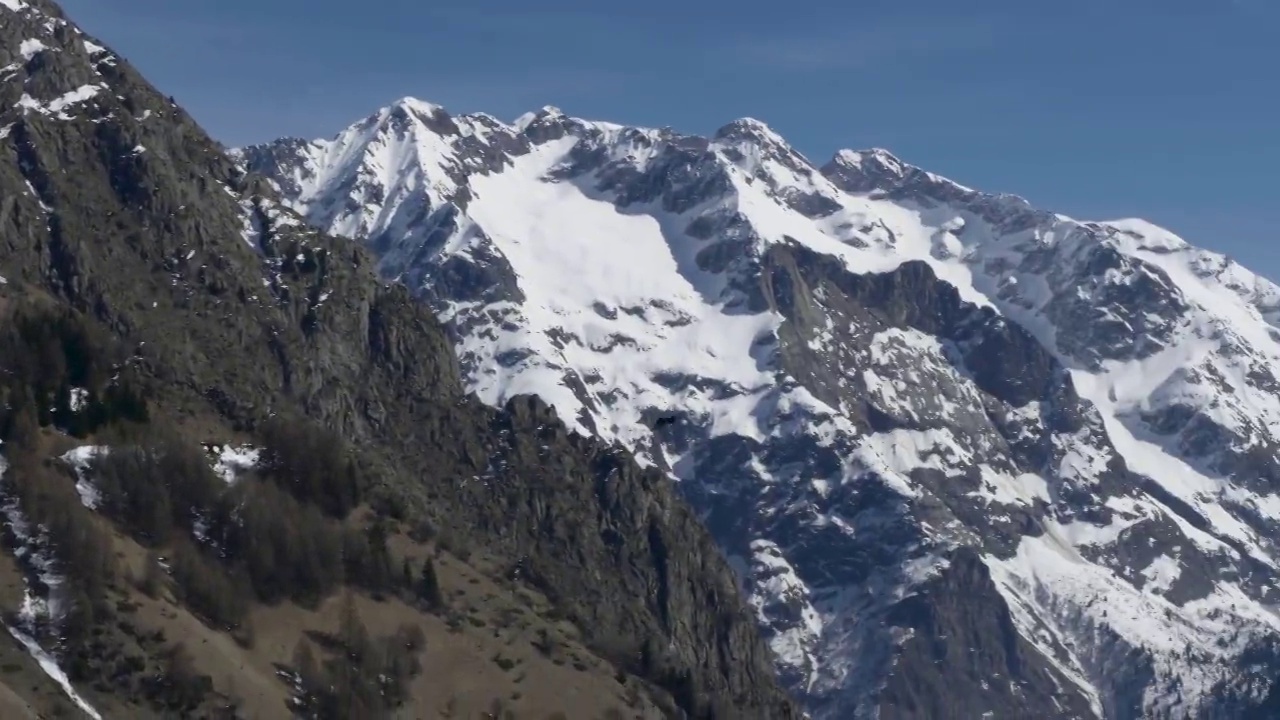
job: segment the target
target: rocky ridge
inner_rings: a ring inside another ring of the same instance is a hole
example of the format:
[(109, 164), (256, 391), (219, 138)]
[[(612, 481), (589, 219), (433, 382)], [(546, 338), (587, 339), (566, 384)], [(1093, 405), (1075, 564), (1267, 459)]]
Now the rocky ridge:
[(739, 119), (708, 137), (582, 120), (548, 107), (508, 123), (483, 114), (459, 115), (407, 97), (323, 141), (286, 140), (236, 151), (246, 166), (273, 179), (288, 204), (315, 226), (362, 241), (378, 255), (382, 277), (398, 280), (435, 310), (450, 332), (468, 388), (491, 406), (532, 392), (581, 433), (619, 444), (676, 480), (734, 564), (786, 683), (816, 717), (1239, 717), (1274, 703), (1279, 623), (1275, 613), (1280, 419), (1280, 288), (1229, 260), (1142, 221), (1083, 222), (1035, 208), (1019, 197), (982, 193), (908, 164), (884, 150), (838, 151), (825, 166), (811, 163), (760, 121)]
[(45, 303), (72, 313), (134, 351), (129, 366), (144, 388), (153, 416), (225, 442), (278, 415), (305, 416), (339, 431), (360, 449), (361, 462), (377, 480), (373, 503), (392, 508), (406, 521), (429, 521), (470, 549), (483, 552), (554, 598), (558, 617), (581, 630), (584, 643), (617, 667), (618, 683), (636, 678), (653, 705), (693, 717), (789, 718), (795, 712), (773, 679), (766, 651), (741, 603), (733, 574), (696, 518), (666, 479), (635, 464), (628, 454), (567, 432), (550, 407), (530, 395), (506, 397), (502, 409), (491, 409), (464, 395), (458, 366), (443, 327), (402, 288), (377, 279), (370, 254), (350, 242), (312, 231), (281, 203), (273, 188), (223, 151), (177, 106), (149, 85), (123, 58), (75, 26), (48, 0), (0, 0), (0, 312), (25, 303)]

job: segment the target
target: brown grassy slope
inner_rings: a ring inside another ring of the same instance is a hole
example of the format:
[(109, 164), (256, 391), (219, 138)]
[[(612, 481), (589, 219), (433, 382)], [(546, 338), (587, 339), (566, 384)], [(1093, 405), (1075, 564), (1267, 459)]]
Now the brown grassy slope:
[[(517, 718), (610, 717), (659, 718), (665, 716), (649, 698), (653, 689), (619, 671), (583, 645), (580, 629), (556, 615), (555, 606), (538, 592), (503, 576), (503, 564), (496, 558), (464, 551), (466, 562), (433, 542), (420, 542), (399, 531), (388, 542), (395, 557), (416, 569), (430, 556), (437, 569), (445, 605), (432, 613), (396, 597), (354, 596), (361, 617), (372, 636), (387, 636), (408, 623), (423, 629), (427, 647), (420, 657), (422, 671), (411, 682), (411, 699), (391, 717), (483, 717), (485, 712)], [(101, 679), (78, 684), (78, 689), (106, 718), (227, 717), (218, 708), (233, 706), (239, 718), (275, 718), (286, 714), (292, 688), (279, 673), (291, 665), (300, 640), (318, 649), (324, 637), (337, 634), (341, 599), (332, 595), (316, 609), (289, 603), (254, 607), (250, 620), (252, 643), (247, 646), (193, 614), (176, 599), (176, 587), (166, 581), (143, 593), (149, 566), (160, 567), (155, 558), (168, 556), (168, 548), (144, 548), (100, 516), (88, 515), (89, 521), (107, 528), (115, 569), (106, 599), (111, 614), (101, 617), (95, 633), (112, 653), (95, 660)], [(0, 717), (79, 717), (83, 716), (16, 642), (0, 642)], [(162, 659), (179, 642), (190, 654), (196, 674), (208, 676), (214, 686), (205, 706), (194, 713), (158, 709), (140, 694), (138, 684), (165, 671)], [(71, 492), (73, 478), (55, 457), (78, 445), (102, 443), (99, 437), (75, 439), (46, 427), (35, 442), (46, 459), (39, 481)], [(0, 613), (15, 613), (22, 602), (27, 581), (12, 554), (0, 552)], [(142, 658), (139, 668), (107, 682), (122, 658)], [(349, 516), (348, 525), (360, 528), (377, 516), (367, 506)]]
[[(395, 545), (420, 557), (432, 551), (448, 606), (438, 614), (425, 612), (395, 597), (376, 601), (366, 595), (354, 596), (361, 618), (373, 636), (389, 635), (407, 622), (423, 628), (427, 646), (420, 658), (423, 670), (412, 682), (412, 700), (395, 717), (431, 718), (442, 717), (474, 718), (499, 706), (516, 717), (540, 720), (561, 711), (568, 718), (601, 718), (611, 711), (622, 712), (622, 717), (652, 719), (664, 717), (633, 678), (620, 683), (614, 668), (584, 648), (571, 624), (543, 618), (534, 609), (550, 606), (534, 592), (495, 580), (449, 554), (430, 549), (399, 536)], [(253, 643), (248, 648), (209, 626), (175, 602), (169, 588), (150, 598), (135, 588), (126, 588), (119, 599), (130, 608), (120, 616), (131, 637), (162, 635), (164, 647), (180, 642), (191, 652), (197, 671), (210, 677), (218, 694), (235, 699), (242, 718), (282, 718), (291, 689), (277, 671), (290, 666), (299, 642), (337, 633), (342, 598), (334, 595), (313, 610), (290, 603), (257, 607), (252, 611)], [(134, 577), (142, 576), (149, 553), (128, 538), (115, 535), (117, 556)], [(143, 705), (127, 704), (107, 711), (117, 699), (89, 687), (85, 692), (108, 717), (140, 717), (151, 712)]]

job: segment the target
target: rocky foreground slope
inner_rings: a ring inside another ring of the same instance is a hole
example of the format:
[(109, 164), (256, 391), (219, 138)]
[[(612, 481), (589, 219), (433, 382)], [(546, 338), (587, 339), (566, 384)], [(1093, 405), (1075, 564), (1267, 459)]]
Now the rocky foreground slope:
[(1276, 615), (1280, 512), (1280, 288), (1231, 261), (1142, 221), (1083, 222), (1034, 208), (1018, 197), (981, 193), (905, 163), (884, 150), (842, 151), (817, 167), (759, 121), (739, 119), (708, 137), (576, 119), (549, 107), (509, 123), (481, 114), (455, 116), (432, 104), (405, 98), (324, 141), (286, 140), (237, 151), (249, 169), (271, 176), (288, 203), (316, 227), (360, 240), (378, 255), (381, 276), (402, 282), (447, 323), (468, 388), (493, 407), (532, 392), (579, 433), (619, 444), (678, 481), (736, 568), (787, 685), (816, 717), (1171, 718), (1268, 717), (1280, 699), (1280, 619)]
[[(508, 607), (533, 640), (451, 616), (449, 633), (427, 637), (426, 662), (472, 632), (476, 648), (491, 634), (508, 654), (539, 645), (514, 682), (541, 664), (550, 672), (590, 678), (604, 662), (598, 697), (575, 697), (577, 680), (539, 707), (523, 699), (480, 697), (485, 688), (442, 688), (429, 682), (409, 707), (445, 709), (448, 690), (543, 716), (626, 695), (637, 713), (693, 717), (776, 718), (795, 714), (777, 683), (731, 570), (671, 483), (624, 453), (571, 433), (537, 399), (510, 395), (492, 410), (465, 394), (447, 335), (425, 307), (375, 277), (371, 255), (347, 241), (308, 231), (271, 189), (225, 153), (175, 104), (146, 83), (123, 58), (82, 32), (49, 0), (0, 0), (0, 322), (5, 336), (31, 343), (40, 359), (5, 368), (1, 479), (17, 597), (4, 596), (7, 627), (31, 633), (51, 679), (74, 653), (61, 629), (74, 617), (87, 634), (82, 650), (136, 652), (109, 640), (160, 602), (157, 618), (190, 618), (196, 608), (180, 580), (155, 577), (158, 562), (143, 563), (140, 583), (162, 600), (142, 599), (122, 576), (97, 577), (100, 602), (74, 594), (83, 588), (71, 537), (36, 528), (25, 517), (50, 512), (51, 496), (83, 499), (84, 508), (62, 508), (83, 532), (102, 532), (124, 553), (170, 555), (165, 537), (187, 534), (202, 567), (252, 572), (266, 557), (239, 556), (225, 543), (251, 521), (238, 513), (213, 538), (211, 507), (188, 506), (133, 518), (144, 496), (178, 497), (176, 465), (161, 484), (102, 499), (108, 478), (81, 461), (96, 441), (129, 452), (159, 433), (188, 448), (200, 443), (263, 442), (264, 422), (304, 417), (340, 431), (349, 444), (321, 481), (333, 494), (308, 496), (306, 488), (278, 475), (290, 463), (277, 457), (260, 478), (236, 479), (225, 456), (214, 457), (233, 487), (225, 493), (252, 499), (273, 477), (297, 497), (310, 528), (346, 523), (348, 534), (316, 541), (404, 554), (407, 578), (428, 548), (418, 530), (431, 529), (433, 551), (447, 568), (469, 557), (501, 587), (475, 599), (479, 613), (499, 595), (546, 598), (550, 608)], [(172, 671), (149, 675), (161, 633), (140, 639), (136, 654), (114, 667), (72, 667), (59, 681), (78, 707), (67, 711), (108, 717), (152, 717), (141, 694), (133, 696), (126, 666), (146, 669), (139, 683), (173, 690)], [(266, 678), (206, 673), (197, 652), (193, 697), (174, 699), (193, 715), (204, 694), (227, 696), (262, 684), (282, 697), (296, 691), (289, 666), (294, 638), (255, 650), (267, 669)], [(272, 633), (286, 632), (299, 588), (254, 586)], [(395, 607), (429, 628), (444, 626), (387, 598), (386, 584), (366, 587), (385, 615)], [(209, 649), (238, 653), (217, 622), (200, 627)], [(1, 686), (0, 700), (26, 703), (25, 683)], [(211, 470), (182, 465), (181, 472), (204, 483)], [(356, 522), (367, 511), (380, 517), (368, 528)], [(299, 551), (299, 541), (277, 537), (281, 548)], [(346, 516), (356, 492), (366, 507)], [(582, 645), (570, 668), (563, 649)], [(285, 583), (296, 566), (267, 581)], [(438, 655), (441, 672), (450, 672), (449, 657)], [(278, 718), (283, 704), (259, 711)]]

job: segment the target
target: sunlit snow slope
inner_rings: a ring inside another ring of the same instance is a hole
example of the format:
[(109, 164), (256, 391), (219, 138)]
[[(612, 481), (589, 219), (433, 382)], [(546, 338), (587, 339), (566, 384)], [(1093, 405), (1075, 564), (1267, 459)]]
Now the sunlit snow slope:
[(779, 671), (816, 717), (1246, 717), (1280, 698), (1280, 622), (1275, 613), (1280, 509), (1280, 287), (1138, 219), (1089, 224), (1034, 209), (1018, 197), (983, 194), (908, 165), (883, 150), (842, 151), (817, 168), (759, 121), (739, 119), (708, 138), (573, 119), (550, 107), (507, 124), (485, 115), (451, 116), (440, 107), (405, 98), (326, 141), (286, 140), (241, 151), (243, 162), (277, 181), (299, 211), (320, 227), (363, 240), (380, 253), (384, 275), (412, 286), (450, 324), (473, 390), (495, 406), (519, 394), (539, 394), (575, 429), (621, 443), (678, 479), (742, 574), (743, 586), (777, 655)]

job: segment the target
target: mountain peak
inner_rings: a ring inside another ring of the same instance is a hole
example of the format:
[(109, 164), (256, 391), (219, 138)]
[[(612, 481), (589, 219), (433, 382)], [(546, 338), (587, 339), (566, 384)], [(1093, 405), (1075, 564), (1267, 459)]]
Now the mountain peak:
[(514, 121), (511, 126), (521, 133), (537, 121), (549, 118), (565, 118), (566, 116), (560, 108), (552, 105), (546, 105), (536, 111), (526, 112)]
[(404, 96), (397, 100), (388, 107), (389, 110), (401, 109), (429, 116), (445, 110), (443, 106), (416, 98), (411, 96)]
[(785, 139), (764, 122), (755, 118), (743, 117), (726, 124), (718, 129), (713, 136), (715, 140), (746, 140), (765, 141), (778, 144), (786, 144)]
[(862, 193), (889, 189), (900, 184), (912, 168), (888, 151), (881, 148), (873, 148), (862, 150), (843, 149), (835, 153), (831, 161), (821, 168), (821, 172), (838, 187), (846, 192)]
[(436, 132), (448, 132), (453, 124), (451, 116), (443, 106), (418, 99), (410, 96), (406, 96), (399, 99), (376, 115), (380, 124), (390, 119), (398, 123), (408, 119), (416, 120)]
[(873, 168), (883, 171), (890, 171), (901, 176), (909, 166), (888, 150), (877, 147), (867, 149), (862, 150), (844, 149), (840, 150), (833, 156), (832, 163), (859, 169)]
[(455, 134), (458, 128), (452, 117), (443, 106), (410, 96), (404, 96), (370, 116), (363, 123), (364, 128), (376, 128), (379, 133), (391, 131), (397, 134), (404, 132), (413, 132), (412, 127), (421, 126), (436, 134)]

